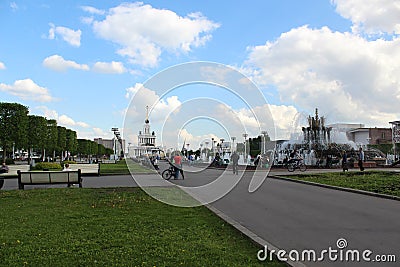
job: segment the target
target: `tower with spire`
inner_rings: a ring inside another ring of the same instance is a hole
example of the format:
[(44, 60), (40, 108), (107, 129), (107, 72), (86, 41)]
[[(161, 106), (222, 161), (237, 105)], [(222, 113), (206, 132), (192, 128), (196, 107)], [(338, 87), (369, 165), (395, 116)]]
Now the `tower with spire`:
[(156, 146), (156, 135), (154, 131), (151, 131), (150, 123), (149, 118), (149, 106), (146, 106), (146, 115), (143, 127), (143, 130), (139, 131), (138, 136), (138, 145), (134, 147), (133, 146), (134, 155), (132, 155), (136, 157), (147, 156), (159, 153), (161, 149), (160, 148)]

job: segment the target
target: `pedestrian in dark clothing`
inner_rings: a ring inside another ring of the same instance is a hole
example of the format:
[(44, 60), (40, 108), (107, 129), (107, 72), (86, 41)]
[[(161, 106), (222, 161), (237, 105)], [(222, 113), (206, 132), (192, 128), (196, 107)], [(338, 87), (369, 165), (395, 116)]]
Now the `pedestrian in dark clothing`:
[(343, 172), (348, 171), (347, 155), (346, 151), (341, 152), (343, 153), (342, 156), (342, 166)]
[(358, 159), (358, 163), (360, 170), (360, 171), (364, 171), (364, 168), (363, 163), (365, 160), (365, 156), (363, 151), (361, 147), (359, 148)]
[(234, 151), (231, 157), (232, 162), (233, 174), (238, 174), (238, 165), (239, 155), (235, 152)]

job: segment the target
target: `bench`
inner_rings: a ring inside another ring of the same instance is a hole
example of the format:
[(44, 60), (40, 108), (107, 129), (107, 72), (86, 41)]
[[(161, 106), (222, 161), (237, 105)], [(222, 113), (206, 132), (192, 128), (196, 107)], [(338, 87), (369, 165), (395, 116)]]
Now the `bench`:
[(78, 164), (71, 164), (69, 165), (69, 169), (76, 171), (79, 169), (81, 170), (82, 175), (95, 175), (100, 176), (100, 164), (82, 164), (76, 163)]
[(79, 187), (82, 188), (82, 184), (81, 171), (77, 170), (78, 171), (30, 171), (24, 172), (18, 171), (18, 188), (23, 190), (25, 185), (34, 185), (55, 184), (66, 184), (70, 186), (74, 184), (79, 184)]

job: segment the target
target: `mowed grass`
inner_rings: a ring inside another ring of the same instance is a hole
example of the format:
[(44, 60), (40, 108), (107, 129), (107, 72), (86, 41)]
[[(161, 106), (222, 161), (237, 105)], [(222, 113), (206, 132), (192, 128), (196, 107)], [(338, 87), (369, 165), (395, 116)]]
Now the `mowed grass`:
[(130, 165), (130, 171), (127, 165), (125, 161), (126, 160), (122, 160), (115, 163), (100, 164), (100, 174), (103, 175), (110, 175), (117, 174), (121, 175), (125, 174), (129, 175), (131, 169), (132, 173), (141, 173), (154, 173), (155, 171), (151, 169), (147, 168), (143, 166), (138, 163), (131, 161), (129, 163)]
[(386, 171), (366, 171), (362, 172), (352, 171), (353, 172), (339, 173), (330, 173), (312, 174), (292, 175), (287, 177), (295, 179), (330, 185), (343, 187), (367, 191), (383, 194), (391, 195), (400, 197), (400, 173), (396, 172)]
[(188, 208), (173, 207), (155, 200), (137, 188), (99, 189), (62, 188), (58, 189), (41, 189), (21, 191), (0, 191), (0, 223), (1, 227), (0, 244), (0, 266), (7, 266), (267, 266), (287, 266), (282, 263), (269, 261), (261, 262), (257, 261), (257, 252), (260, 248), (228, 224), (204, 207)]

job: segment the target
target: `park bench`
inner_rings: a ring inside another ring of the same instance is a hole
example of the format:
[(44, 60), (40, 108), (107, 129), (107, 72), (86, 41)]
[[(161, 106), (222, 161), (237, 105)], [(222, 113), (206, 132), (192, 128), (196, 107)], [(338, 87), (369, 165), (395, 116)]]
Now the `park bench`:
[(28, 171), (24, 172), (18, 171), (18, 187), (23, 190), (25, 185), (34, 185), (55, 184), (66, 184), (70, 186), (74, 184), (79, 184), (80, 189), (82, 186), (81, 170), (75, 171)]
[(95, 175), (100, 176), (100, 164), (96, 163), (97, 164), (87, 164), (81, 163), (83, 164), (76, 163), (78, 164), (71, 164), (69, 165), (69, 169), (76, 171), (79, 169), (81, 170), (82, 175)]

